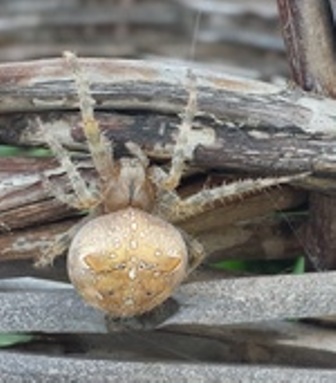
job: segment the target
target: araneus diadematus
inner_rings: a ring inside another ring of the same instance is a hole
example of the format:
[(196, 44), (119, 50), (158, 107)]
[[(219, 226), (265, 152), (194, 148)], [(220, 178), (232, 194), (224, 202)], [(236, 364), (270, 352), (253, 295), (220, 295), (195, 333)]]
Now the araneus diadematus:
[(212, 203), (291, 180), (293, 177), (268, 178), (255, 180), (249, 179), (209, 189), (205, 189), (182, 200), (174, 189), (179, 185), (187, 155), (188, 134), (191, 130), (196, 110), (196, 80), (189, 71), (187, 76), (189, 99), (177, 136), (169, 173), (156, 166), (150, 166), (148, 158), (136, 144), (130, 142), (125, 145), (131, 155), (114, 161), (111, 143), (101, 134), (93, 112), (94, 101), (91, 96), (88, 81), (77, 57), (70, 53), (65, 53), (65, 60), (74, 77), (83, 121), (83, 129), (99, 180), (97, 187), (86, 184), (66, 151), (50, 131), (40, 123), (41, 130), (49, 146), (67, 173), (74, 193), (68, 194), (54, 186), (49, 188), (56, 198), (69, 205), (81, 210), (89, 210), (89, 215), (63, 236), (36, 262), (40, 265), (49, 264), (70, 245), (67, 262), (69, 276), (73, 284), (87, 302), (105, 311), (112, 317), (133, 317), (149, 311), (167, 299), (173, 291), (204, 258), (205, 253), (201, 244), (168, 222), (173, 222), (181, 217), (188, 218)]

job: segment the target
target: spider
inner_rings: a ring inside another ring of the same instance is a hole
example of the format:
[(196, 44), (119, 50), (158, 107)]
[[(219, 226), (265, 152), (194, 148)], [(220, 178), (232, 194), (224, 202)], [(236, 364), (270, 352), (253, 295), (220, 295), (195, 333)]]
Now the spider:
[(172, 224), (179, 219), (192, 216), (203, 210), (210, 204), (284, 182), (288, 182), (292, 177), (283, 177), (253, 180), (249, 179), (209, 189), (204, 189), (184, 199), (180, 198), (175, 189), (179, 185), (188, 155), (186, 149), (197, 108), (195, 76), (189, 71), (186, 76), (189, 99), (177, 135), (172, 157), (171, 166), (168, 172), (157, 166), (151, 165), (148, 158), (138, 145), (131, 142), (125, 143), (130, 155), (115, 161), (113, 153), (113, 146), (100, 131), (98, 124), (94, 117), (94, 101), (91, 95), (87, 77), (78, 59), (74, 54), (68, 52), (64, 54), (66, 64), (73, 76), (79, 100), (84, 132), (95, 169), (99, 180), (96, 186), (87, 184), (78, 171), (67, 152), (52, 133), (39, 120), (39, 125), (48, 145), (66, 172), (74, 194), (69, 194), (46, 179), (46, 185), (55, 198), (79, 210), (88, 210), (89, 214), (70, 230), (55, 240), (54, 244), (38, 258), (37, 265), (42, 266), (50, 264), (55, 257), (63, 253), (70, 246), (67, 258), (67, 267), (70, 280), (85, 301), (115, 318), (133, 317), (148, 312), (166, 300), (181, 283), (202, 261), (206, 255), (202, 245), (196, 240)]

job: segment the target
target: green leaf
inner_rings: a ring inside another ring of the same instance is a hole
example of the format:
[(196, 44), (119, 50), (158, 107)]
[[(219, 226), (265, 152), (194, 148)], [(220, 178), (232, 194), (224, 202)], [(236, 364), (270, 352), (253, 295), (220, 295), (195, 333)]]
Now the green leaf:
[(295, 274), (303, 274), (305, 271), (305, 258), (302, 256), (297, 258), (295, 263), (293, 267), (292, 273)]
[(33, 335), (25, 334), (8, 334), (0, 333), (0, 347), (8, 347), (16, 344), (29, 342), (34, 339), (34, 336)]
[(6, 145), (0, 145), (0, 157), (6, 157), (15, 156), (19, 154), (20, 153), (20, 149), (18, 147)]
[(34, 148), (21, 147), (8, 145), (0, 145), (0, 157), (12, 157), (16, 156), (27, 157), (48, 157), (53, 156), (53, 155), (50, 149), (38, 147)]

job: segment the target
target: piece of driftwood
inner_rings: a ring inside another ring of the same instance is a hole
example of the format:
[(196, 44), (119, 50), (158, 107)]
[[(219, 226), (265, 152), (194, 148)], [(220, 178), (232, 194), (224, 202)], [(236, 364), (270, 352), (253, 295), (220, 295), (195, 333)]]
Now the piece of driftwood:
[[(243, 323), (248, 323), (291, 318), (301, 318), (334, 315), (336, 311), (336, 303), (334, 295), (336, 281), (335, 272), (327, 272), (322, 275), (315, 273), (309, 273), (302, 275), (287, 275), (223, 279), (219, 278), (211, 281), (197, 281), (185, 284), (179, 287), (173, 296), (178, 305), (178, 311), (163, 322), (159, 328), (175, 325), (183, 326), (198, 325), (216, 326)], [(62, 288), (11, 290), (0, 292), (0, 329), (4, 332), (87, 332), (102, 332), (102, 314), (84, 303), (72, 288), (66, 288)]]
[[(335, 142), (334, 133), (335, 101), (308, 94), (298, 90), (234, 77), (195, 68), (193, 72), (197, 78), (198, 114), (190, 143), (200, 142), (193, 155), (192, 162), (198, 166), (249, 172), (257, 171), (264, 173), (313, 171), (317, 174), (333, 174), (335, 166), (333, 153)], [(143, 144), (144, 137), (153, 137), (144, 147), (150, 156), (158, 157), (169, 157), (173, 147), (175, 126), (178, 122), (177, 115), (185, 107), (188, 95), (185, 89), (187, 68), (174, 64), (167, 65), (155, 62), (88, 59), (82, 59), (82, 64), (92, 84), (92, 93), (97, 103), (97, 116), (108, 136), (113, 137), (113, 132), (126, 129), (124, 138)], [(42, 142), (43, 138), (36, 130), (36, 117), (21, 112), (33, 112), (56, 111), (75, 108), (77, 103), (69, 72), (63, 60), (44, 60), (32, 62), (0, 65), (0, 84), (1, 140), (7, 142), (18, 136), (20, 142)], [(82, 136), (73, 126), (70, 132), (67, 118), (53, 117), (49, 114), (44, 121), (47, 128), (56, 129), (70, 145), (74, 141), (80, 141)], [(118, 110), (127, 116), (116, 116), (107, 124), (106, 113), (102, 118), (99, 110)], [(331, 185), (315, 178), (311, 183), (314, 187), (331, 192)], [(164, 114), (159, 125), (157, 119), (147, 113)], [(138, 118), (133, 116), (137, 110), (140, 114)], [(16, 117), (8, 112), (20, 113)], [(132, 110), (132, 117), (126, 114)]]

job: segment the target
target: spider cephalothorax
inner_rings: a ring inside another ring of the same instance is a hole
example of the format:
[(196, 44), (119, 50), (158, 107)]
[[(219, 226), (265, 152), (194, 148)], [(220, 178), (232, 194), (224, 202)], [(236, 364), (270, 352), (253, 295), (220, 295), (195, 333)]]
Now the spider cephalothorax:
[(103, 310), (113, 317), (127, 317), (139, 315), (150, 310), (164, 301), (192, 270), (201, 262), (205, 255), (200, 243), (178, 229), (172, 224), (182, 217), (187, 218), (205, 209), (209, 204), (279, 183), (289, 181), (292, 177), (273, 178), (258, 180), (248, 180), (203, 190), (184, 199), (180, 198), (175, 189), (179, 184), (187, 154), (188, 140), (196, 110), (196, 94), (195, 79), (191, 73), (187, 71), (187, 84), (189, 99), (176, 139), (170, 171), (166, 173), (161, 168), (149, 165), (148, 158), (136, 144), (130, 142), (126, 144), (131, 156), (114, 161), (112, 146), (101, 133), (93, 114), (94, 101), (91, 96), (87, 79), (78, 59), (72, 53), (66, 53), (65, 59), (70, 71), (73, 73), (83, 120), (83, 129), (98, 177), (97, 186), (87, 185), (70, 159), (68, 154), (47, 128), (40, 122), (41, 130), (51, 149), (67, 173), (73, 190), (73, 194), (67, 194), (62, 190), (52, 187), (47, 179), (46, 184), (55, 197), (67, 204), (82, 210), (89, 210), (89, 215), (73, 228), (56, 241), (52, 247), (40, 257), (37, 263), (42, 266), (49, 263), (58, 255), (62, 253), (70, 246), (67, 263), (69, 276), (73, 284), (86, 301)]

